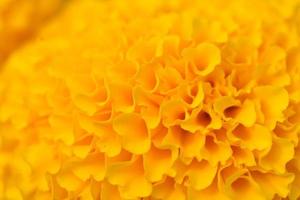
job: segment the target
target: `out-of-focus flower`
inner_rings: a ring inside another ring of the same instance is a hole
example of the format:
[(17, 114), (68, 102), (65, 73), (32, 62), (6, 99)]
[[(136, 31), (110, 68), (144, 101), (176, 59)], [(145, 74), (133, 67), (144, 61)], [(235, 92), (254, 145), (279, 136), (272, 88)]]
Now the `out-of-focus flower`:
[[(19, 49), (15, 49), (3, 67), (0, 78), (0, 199), (99, 199), (104, 200), (119, 199), (134, 200), (138, 199), (189, 200), (209, 199), (214, 200), (259, 200), (286, 199), (297, 200), (300, 196), (300, 146), (299, 142), (300, 112), (300, 2), (296, 0), (231, 0), (227, 1), (219, 0), (188, 1), (182, 0), (157, 1), (141, 0), (126, 1), (121, 0), (73, 0), (68, 3), (65, 9), (52, 20), (44, 23), (32, 40)], [(16, 12), (9, 19), (19, 24), (22, 18)], [(33, 16), (40, 16), (49, 11), (34, 9)], [(8, 34), (11, 40), (19, 42), (18, 35)], [(30, 25), (26, 30), (32, 30), (32, 22), (20, 23)], [(9, 46), (5, 48), (0, 51), (12, 50)], [(26, 1), (29, 7), (34, 5)], [(0, 17), (0, 23), (6, 18)], [(1, 38), (0, 42), (4, 44), (5, 40)]]
[(1, 0), (0, 3), (0, 64), (17, 48), (21, 45), (27, 40), (31, 38), (45, 22), (47, 20), (57, 12), (62, 6), (66, 0)]

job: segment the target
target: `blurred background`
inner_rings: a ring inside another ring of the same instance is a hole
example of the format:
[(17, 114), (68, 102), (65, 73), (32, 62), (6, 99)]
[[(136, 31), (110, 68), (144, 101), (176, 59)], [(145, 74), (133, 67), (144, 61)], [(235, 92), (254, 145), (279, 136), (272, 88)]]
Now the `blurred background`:
[(13, 51), (21, 46), (33, 36), (38, 32), (38, 31), (47, 21), (52, 19), (64, 6), (69, 0), (0, 0), (0, 68), (8, 57)]

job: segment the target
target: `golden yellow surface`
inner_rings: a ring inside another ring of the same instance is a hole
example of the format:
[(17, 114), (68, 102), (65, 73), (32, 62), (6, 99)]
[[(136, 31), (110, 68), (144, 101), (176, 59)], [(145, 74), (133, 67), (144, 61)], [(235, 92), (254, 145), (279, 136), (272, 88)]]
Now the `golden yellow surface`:
[(300, 0), (292, 0), (97, 0), (0, 0), (0, 200), (68, 200), (241, 200), (275, 200), (284, 199), (297, 200), (300, 196)]
[(52, 16), (55, 15), (67, 0), (1, 0), (0, 3), (0, 65), (8, 57), (10, 53), (23, 44), (27, 40), (37, 32), (40, 27), (44, 25), (47, 20)]

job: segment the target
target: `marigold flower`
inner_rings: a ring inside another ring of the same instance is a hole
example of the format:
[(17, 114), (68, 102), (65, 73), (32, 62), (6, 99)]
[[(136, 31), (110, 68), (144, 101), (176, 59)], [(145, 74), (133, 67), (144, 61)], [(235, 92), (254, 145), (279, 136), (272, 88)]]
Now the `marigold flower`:
[(228, 0), (211, 0), (195, 1), (173, 0), (165, 1), (133, 0), (129, 2), (122, 0), (48, 0), (20, 1), (6, 0), (0, 3), (0, 198), (5, 200), (32, 199), (134, 200), (138, 199), (189, 200), (207, 199), (212, 200), (268, 200), (285, 199), (296, 200), (300, 197), (300, 0)]

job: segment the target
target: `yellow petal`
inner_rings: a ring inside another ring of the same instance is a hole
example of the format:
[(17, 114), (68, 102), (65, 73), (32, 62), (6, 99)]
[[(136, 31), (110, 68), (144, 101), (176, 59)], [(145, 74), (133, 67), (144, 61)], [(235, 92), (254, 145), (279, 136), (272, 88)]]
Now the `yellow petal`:
[(146, 197), (150, 195), (152, 191), (152, 184), (149, 182), (143, 177), (133, 177), (125, 186), (121, 187), (120, 188), (120, 193), (123, 198), (130, 199), (134, 199), (140, 197)]
[(259, 187), (250, 177), (244, 176), (239, 176), (241, 177), (237, 177), (230, 179), (227, 180), (226, 186), (229, 196), (233, 199), (240, 199), (251, 200), (255, 199), (260, 200), (265, 200), (265, 198), (264, 194)]
[(239, 100), (234, 99), (233, 97), (228, 96), (224, 96), (219, 98), (214, 102), (214, 109), (216, 112), (217, 113), (225, 118), (235, 118), (237, 114), (237, 109), (239, 108), (240, 104)]
[(80, 179), (71, 172), (69, 171), (65, 171), (61, 173), (57, 176), (57, 182), (61, 187), (66, 189), (68, 191), (75, 191), (81, 188), (82, 187), (84, 182), (80, 181), (82, 180)]
[(262, 112), (264, 113), (265, 117), (265, 122), (271, 129), (275, 127), (275, 123), (278, 121), (282, 121), (283, 119), (283, 114), (282, 112), (287, 108), (289, 100), (289, 97), (287, 92), (284, 88), (273, 86), (261, 86), (254, 89), (254, 93), (259, 100), (260, 98)]
[(118, 187), (112, 185), (106, 182), (103, 182), (101, 185), (101, 196), (100, 198), (104, 200), (122, 200), (122, 198), (120, 196), (118, 189)]
[(134, 90), (134, 96), (136, 104), (142, 107), (141, 109), (141, 113), (146, 123), (149, 128), (155, 128), (159, 123), (161, 118), (160, 109), (160, 104), (162, 101), (162, 97), (157, 95), (155, 95), (147, 91), (140, 87), (136, 87)]
[(188, 132), (184, 130), (179, 126), (174, 126), (168, 129), (167, 128), (167, 133), (165, 135), (164, 134), (161, 142), (161, 146), (164, 147), (166, 147), (171, 149), (174, 148), (178, 148), (180, 147), (182, 142), (182, 138), (183, 138), (185, 134), (189, 134)]
[(160, 108), (156, 106), (150, 106), (142, 108), (141, 109), (141, 114), (145, 120), (146, 123), (148, 128), (154, 128), (158, 126), (160, 122), (161, 119)]
[(189, 169), (187, 173), (188, 179), (189, 177), (189, 182), (190, 186), (196, 190), (201, 190), (208, 187), (213, 181), (217, 171), (218, 167), (219, 166), (214, 166), (210, 165), (207, 161), (203, 161), (205, 160), (199, 162), (194, 160), (189, 167)]
[(103, 154), (97, 153), (93, 153), (89, 155), (83, 160), (78, 162), (76, 162), (74, 163), (74, 167), (73, 171), (76, 176), (85, 181), (92, 176), (95, 180), (100, 181), (104, 179), (106, 166), (105, 165), (105, 159)]
[(56, 139), (59, 139), (69, 145), (73, 143), (74, 141), (74, 127), (73, 123), (74, 123), (71, 118), (64, 116), (52, 116), (49, 118), (49, 122), (52, 127)]
[(232, 153), (232, 151), (230, 147), (227, 143), (220, 141), (217, 140), (214, 135), (207, 135), (205, 139), (205, 143), (202, 149), (200, 155), (196, 158), (203, 158), (207, 160), (210, 164), (214, 166), (218, 164), (219, 162), (223, 164), (224, 163), (231, 157)]
[(114, 82), (109, 85), (109, 87), (110, 91), (112, 100), (112, 104), (115, 110), (115, 111), (126, 112), (132, 112), (134, 108), (134, 101), (132, 91), (132, 87), (128, 84), (120, 82)]
[(186, 200), (185, 187), (184, 189), (182, 185), (175, 185), (175, 187), (171, 194), (165, 199), (168, 200), (174, 200), (172, 199), (181, 200)]
[(168, 150), (159, 149), (153, 146), (152, 146), (149, 152), (146, 153), (143, 157), (144, 157), (144, 161), (145, 175), (148, 180), (152, 182), (156, 182), (161, 180), (163, 176), (171, 167), (173, 163), (174, 159), (172, 153), (172, 151)]
[(109, 99), (110, 93), (107, 87), (107, 83), (103, 80), (97, 80), (97, 86), (93, 94), (89, 95), (85, 95), (79, 94), (72, 95), (72, 99), (75, 105), (89, 116), (94, 114), (106, 104), (107, 104)]
[(168, 35), (164, 38), (163, 39), (162, 50), (162, 54), (165, 56), (178, 56), (179, 52), (180, 38), (176, 35)]
[(91, 115), (95, 113), (97, 111), (98, 107), (96, 103), (94, 102), (93, 101), (90, 97), (83, 95), (75, 95), (77, 96), (73, 97), (73, 101), (77, 107), (81, 109), (81, 110), (85, 112), (89, 115)]
[(181, 143), (181, 150), (180, 148), (183, 157), (192, 158), (198, 156), (199, 156), (200, 153), (202, 148), (205, 143), (205, 136), (199, 132), (194, 133), (190, 133), (186, 132), (182, 138)]
[(210, 127), (216, 127), (215, 125), (219, 126), (218, 125), (216, 122), (217, 119), (209, 112), (201, 108), (197, 108), (192, 111), (191, 116), (181, 123), (181, 127), (186, 130), (193, 133), (199, 130), (203, 131), (204, 130)]
[(230, 198), (223, 193), (223, 192), (219, 190), (217, 183), (217, 178), (215, 178), (212, 184), (208, 187), (202, 190), (197, 190), (193, 188), (188, 188), (188, 192), (187, 192), (189, 200), (207, 199), (214, 200), (230, 200)]
[(251, 150), (257, 149), (258, 150), (263, 150), (270, 149), (272, 144), (272, 135), (271, 131), (267, 128), (261, 125), (255, 124), (255, 125), (249, 128), (247, 128), (242, 125), (238, 125), (232, 132), (234, 137), (238, 138), (240, 142), (241, 146), (243, 146)]
[(182, 78), (180, 74), (175, 68), (171, 67), (167, 67), (163, 68), (159, 68), (157, 71), (157, 74), (159, 78), (159, 85), (158, 89), (162, 94), (167, 93), (176, 88), (177, 88), (182, 81)]
[(80, 199), (89, 200), (94, 200), (91, 190), (90, 185), (88, 185), (83, 189), (83, 192), (82, 190), (79, 197)]
[(175, 184), (173, 179), (169, 177), (166, 177), (165, 179), (161, 181), (154, 184), (153, 185), (152, 197), (159, 199), (166, 199), (172, 192), (174, 188)]
[(236, 117), (237, 121), (246, 127), (250, 127), (253, 126), (256, 121), (256, 114), (255, 105), (252, 101), (248, 100), (245, 100), (245, 101), (238, 112)]
[(147, 91), (155, 91), (157, 88), (159, 84), (159, 79), (157, 74), (156, 74), (154, 69), (158, 68), (158, 66), (150, 63), (146, 65), (140, 66), (139, 71), (136, 78), (137, 84)]
[(180, 87), (179, 90), (179, 95), (185, 103), (187, 103), (191, 108), (195, 108), (201, 105), (203, 101), (204, 97), (204, 93), (202, 84), (200, 81), (198, 84), (194, 85), (189, 85), (185, 84)]
[(290, 190), (290, 185), (294, 179), (294, 175), (290, 173), (290, 174), (279, 175), (271, 173), (264, 173), (256, 171), (251, 173), (251, 174), (253, 178), (260, 186), (268, 199), (273, 199), (273, 198), (277, 193), (280, 197), (285, 198), (289, 194)]
[(113, 128), (109, 126), (109, 127), (103, 129), (103, 135), (99, 137), (100, 138), (96, 141), (96, 145), (100, 152), (102, 152), (106, 154), (106, 156), (111, 157), (118, 155), (121, 151), (122, 146), (121, 145), (121, 139), (113, 129)]
[(134, 43), (128, 51), (126, 57), (130, 60), (136, 60), (141, 63), (148, 63), (154, 59), (154, 58), (159, 55), (156, 55), (159, 45), (161, 38), (159, 37), (152, 37), (148, 40), (136, 39)]
[(292, 200), (296, 200), (299, 199), (300, 195), (299, 186), (300, 188), (300, 178), (299, 171), (298, 171), (294, 174), (295, 176), (295, 178), (292, 184), (291, 183), (290, 194), (289, 193), (288, 198)]
[(143, 197), (147, 196), (151, 193), (152, 189), (152, 186), (150, 182), (145, 179), (144, 174), (142, 159), (141, 157), (137, 157), (132, 160), (114, 164), (109, 167), (106, 175), (108, 180), (111, 184), (120, 186), (119, 189), (121, 196), (126, 199), (133, 199), (139, 197)]
[(88, 137), (85, 137), (73, 144), (73, 148), (72, 149), (74, 154), (80, 158), (85, 158), (88, 154), (91, 149), (91, 145), (92, 137), (86, 136)]
[(5, 192), (4, 196), (1, 195), (0, 197), (3, 197), (4, 199), (8, 199), (21, 200), (25, 198), (23, 197), (22, 193), (19, 188), (15, 187), (11, 186), (13, 187), (9, 187)]
[(106, 176), (109, 183), (113, 185), (124, 186), (133, 178), (131, 177), (139, 176), (141, 173), (141, 169), (133, 163), (129, 161), (124, 162), (120, 163), (119, 163), (109, 166)]
[(187, 113), (187, 109), (184, 103), (180, 100), (171, 100), (166, 102), (161, 106), (162, 120), (164, 125), (168, 127), (174, 125), (178, 124), (182, 121), (186, 119)]
[(221, 61), (221, 59), (220, 50), (214, 45), (210, 43), (200, 43), (199, 45), (194, 48), (186, 49), (184, 53), (183, 53), (191, 67), (194, 72), (199, 75), (205, 76), (212, 72), (215, 68)]
[(128, 81), (133, 78), (134, 78), (137, 73), (139, 69), (138, 63), (132, 61), (126, 60), (125, 60), (120, 61), (120, 62), (106, 68), (107, 72), (107, 77), (112, 80), (115, 80)]
[(256, 162), (252, 151), (246, 148), (245, 149), (241, 148), (238, 146), (231, 146), (231, 148), (233, 152), (232, 156), (233, 156), (234, 161), (237, 165), (254, 166), (256, 165)]
[(75, 74), (70, 74), (67, 78), (67, 84), (71, 91), (75, 93), (76, 94), (83, 94), (88, 95), (93, 93), (96, 89), (96, 84), (94, 78), (89, 74), (77, 74), (73, 73)]
[(287, 162), (291, 160), (293, 158), (294, 154), (294, 146), (292, 142), (286, 139), (279, 138), (275, 137), (273, 137), (272, 147), (271, 148), (267, 155), (264, 156), (260, 158), (259, 162), (261, 167), (262, 167), (267, 170), (273, 170), (276, 172), (280, 173), (284, 173), (286, 170), (286, 166)]
[(150, 147), (150, 140), (149, 136), (148, 129), (145, 122), (141, 117), (139, 114), (131, 113), (132, 114), (127, 113), (129, 114), (121, 114), (114, 119), (113, 123), (113, 127), (116, 132), (120, 135), (122, 142), (124, 148), (129, 151), (135, 154), (142, 154), (148, 151)]

